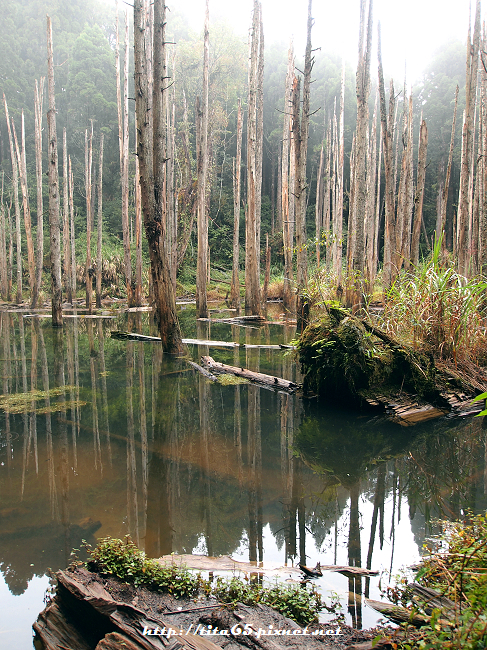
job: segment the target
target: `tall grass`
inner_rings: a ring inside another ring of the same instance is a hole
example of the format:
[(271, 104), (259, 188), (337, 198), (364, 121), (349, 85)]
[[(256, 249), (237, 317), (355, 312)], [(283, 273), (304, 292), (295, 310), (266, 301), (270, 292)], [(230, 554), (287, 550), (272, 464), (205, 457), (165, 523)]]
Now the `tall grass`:
[(400, 274), (387, 294), (383, 313), (378, 325), (403, 342), (432, 353), (435, 358), (457, 362), (472, 362), (482, 364), (487, 360), (486, 311), (486, 282), (477, 278), (468, 280), (456, 272), (451, 264), (441, 262), (441, 239), (435, 246), (432, 257), (421, 265), (413, 272)]

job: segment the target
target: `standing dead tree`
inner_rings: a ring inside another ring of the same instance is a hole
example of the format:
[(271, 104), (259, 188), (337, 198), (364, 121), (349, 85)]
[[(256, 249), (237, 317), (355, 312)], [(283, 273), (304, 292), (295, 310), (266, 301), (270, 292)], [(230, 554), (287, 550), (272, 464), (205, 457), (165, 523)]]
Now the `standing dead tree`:
[(42, 279), (44, 244), (43, 215), (42, 166), (42, 125), (44, 85), (45, 77), (41, 77), (40, 82), (36, 80), (35, 85), (34, 107), (35, 121), (35, 141), (36, 163), (37, 215), (37, 236), (36, 259), (36, 279), (31, 303), (32, 309), (36, 307), (39, 295)]
[[(149, 85), (145, 47), (146, 39), (146, 9), (144, 0), (134, 0), (134, 52), (137, 129), (137, 153), (139, 165), (142, 210), (149, 251), (153, 291), (159, 323), (159, 328), (163, 349), (170, 353), (180, 353), (182, 349), (182, 339), (177, 317), (173, 286), (171, 280), (163, 233), (163, 226), (165, 220), (163, 196), (164, 156), (164, 129), (163, 96), (167, 81), (164, 77), (165, 43), (165, 7), (164, 0), (154, 0), (153, 67), (153, 100), (152, 111), (149, 111)], [(150, 112), (153, 116), (152, 129), (150, 127)]]
[(307, 280), (306, 211), (307, 204), (306, 197), (307, 182), (306, 175), (309, 126), (311, 76), (314, 60), (311, 50), (311, 32), (313, 21), (311, 14), (312, 8), (312, 0), (308, 0), (307, 39), (303, 83), (303, 90), (301, 120), (299, 118), (299, 82), (294, 86), (293, 101), (293, 135), (295, 143), (296, 175), (294, 190), (296, 201), (296, 237), (297, 259), (297, 323), (298, 331), (302, 331), (307, 324), (309, 309), (305, 295)]
[(233, 308), (237, 309), (237, 315), (240, 309), (240, 295), (239, 272), (239, 235), (240, 213), (241, 174), (241, 161), (243, 122), (241, 103), (240, 97), (238, 100), (237, 119), (237, 137), (236, 158), (234, 159), (233, 178), (234, 212), (233, 251), (232, 280), (231, 289), (231, 303)]
[(87, 240), (86, 247), (85, 279), (86, 289), (86, 308), (91, 312), (92, 304), (92, 273), (91, 246), (92, 218), (92, 165), (93, 143), (93, 120), (91, 126), (91, 132), (88, 136), (88, 130), (85, 130), (85, 183), (86, 205)]
[(260, 216), (257, 212), (260, 207), (261, 184), (262, 178), (262, 161), (258, 159), (262, 153), (262, 149), (259, 145), (261, 113), (259, 103), (260, 86), (259, 77), (260, 62), (262, 55), (262, 49), (260, 45), (262, 37), (261, 20), (261, 6), (259, 0), (254, 0), (252, 30), (250, 43), (249, 74), (248, 114), (247, 125), (247, 203), (246, 226), (245, 292), (245, 313), (251, 315), (260, 315), (261, 309), (259, 267), (260, 235)]
[(208, 318), (207, 295), (208, 267), (208, 215), (206, 201), (206, 190), (208, 171), (208, 100), (209, 78), (209, 13), (208, 0), (206, 0), (204, 31), (203, 83), (201, 100), (197, 100), (196, 112), (199, 125), (197, 136), (197, 218), (198, 244), (197, 268), (196, 285), (196, 303), (198, 318)]
[(48, 15), (47, 22), (48, 83), (49, 109), (47, 115), (48, 137), (48, 167), (49, 189), (49, 214), (52, 293), (52, 326), (62, 326), (62, 294), (60, 240), (59, 205), (58, 151), (57, 146), (55, 94), (51, 19)]
[(294, 57), (293, 46), (291, 42), (288, 54), (288, 63), (285, 87), (284, 116), (282, 154), (282, 168), (281, 175), (282, 183), (281, 196), (282, 206), (281, 211), (282, 217), (284, 261), (283, 303), (285, 308), (289, 311), (293, 311), (294, 300), (292, 294), (293, 272), (293, 251), (294, 225), (291, 219), (291, 202), (294, 206), (294, 195), (289, 193), (289, 166), (290, 146), (292, 134), (292, 108), (291, 103), (292, 85), (294, 74)]
[(96, 274), (96, 307), (101, 309), (101, 296), (102, 274), (102, 238), (103, 216), (103, 156), (104, 134), (102, 133), (100, 137), (99, 165), (98, 184), (98, 203), (97, 226), (97, 251)]

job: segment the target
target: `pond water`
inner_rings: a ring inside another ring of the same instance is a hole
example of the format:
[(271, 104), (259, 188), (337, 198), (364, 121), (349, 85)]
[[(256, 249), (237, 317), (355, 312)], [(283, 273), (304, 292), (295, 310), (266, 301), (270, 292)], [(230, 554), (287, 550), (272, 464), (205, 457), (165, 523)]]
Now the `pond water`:
[[(116, 329), (155, 334), (147, 314), (125, 314), (106, 319), (66, 318), (63, 330), (52, 330), (49, 318), (31, 318), (19, 312), (1, 312), (0, 317), (0, 377), (2, 397), (0, 429), (0, 648), (32, 649), (31, 626), (43, 605), (44, 591), (49, 586), (48, 571), (67, 567), (72, 549), (105, 536), (122, 537), (128, 534), (150, 556), (178, 553), (226, 554), (238, 559), (285, 565), (353, 565), (394, 573), (418, 559), (438, 517), (459, 518), (466, 509), (480, 512), (487, 507), (487, 439), (482, 418), (447, 419), (408, 429), (367, 415), (321, 406), (314, 401), (249, 385), (212, 385), (183, 360), (164, 356), (157, 344), (110, 339), (110, 331)], [(295, 334), (292, 325), (272, 324), (254, 328), (196, 321), (193, 306), (180, 311), (184, 337), (265, 345), (290, 342)], [(330, 571), (314, 583), (328, 602), (339, 596), (347, 623), (368, 628), (379, 618), (363, 601), (364, 595), (379, 599), (379, 578), (349, 578)], [(193, 360), (208, 352), (216, 360), (299, 381), (298, 365), (289, 352), (269, 349), (222, 349), (188, 346)], [(23, 400), (11, 396), (39, 390)]]

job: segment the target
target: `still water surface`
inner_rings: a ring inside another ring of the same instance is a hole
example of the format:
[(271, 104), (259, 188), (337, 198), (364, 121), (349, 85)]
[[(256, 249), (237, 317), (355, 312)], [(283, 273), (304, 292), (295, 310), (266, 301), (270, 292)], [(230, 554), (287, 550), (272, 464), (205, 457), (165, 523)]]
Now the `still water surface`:
[[(128, 533), (149, 556), (177, 553), (227, 554), (239, 559), (294, 565), (298, 563), (355, 565), (393, 573), (419, 559), (425, 539), (435, 531), (435, 517), (459, 517), (466, 508), (479, 512), (487, 507), (487, 438), (482, 419), (444, 420), (409, 429), (361, 414), (323, 407), (313, 401), (252, 386), (211, 384), (183, 361), (162, 355), (158, 344), (112, 340), (109, 331), (119, 329), (154, 334), (148, 315), (122, 315), (109, 319), (67, 319), (61, 332), (52, 329), (48, 318), (29, 318), (20, 313), (2, 312), (0, 316), (0, 392), (9, 396), (34, 390), (47, 392), (7, 406), (12, 413), (0, 412), (0, 648), (32, 649), (31, 625), (42, 608), (48, 570), (67, 567), (72, 549), (103, 536), (122, 537)], [(184, 337), (266, 345), (291, 341), (294, 327), (280, 324), (249, 328), (220, 323), (196, 323), (194, 308), (184, 308), (181, 317)], [(379, 598), (379, 578), (353, 579), (327, 572), (316, 584), (326, 598), (339, 594), (347, 621), (358, 627), (371, 626), (378, 615), (362, 602), (361, 595)], [(189, 353), (195, 360), (209, 352), (216, 360), (299, 381), (298, 366), (288, 352), (263, 349), (218, 349), (190, 345)]]

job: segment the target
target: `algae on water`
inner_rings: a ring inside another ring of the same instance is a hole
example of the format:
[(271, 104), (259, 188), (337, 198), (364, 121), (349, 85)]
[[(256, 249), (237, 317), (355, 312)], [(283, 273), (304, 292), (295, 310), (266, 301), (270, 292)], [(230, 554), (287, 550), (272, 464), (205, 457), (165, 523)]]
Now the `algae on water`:
[(0, 396), (0, 409), (10, 414), (27, 413), (27, 412), (40, 414), (53, 413), (86, 405), (87, 402), (80, 400), (73, 400), (61, 402), (55, 402), (48, 405), (36, 407), (37, 403), (43, 401), (51, 399), (75, 390), (75, 386), (65, 386), (51, 389), (47, 391), (34, 390), (23, 393), (18, 393)]

